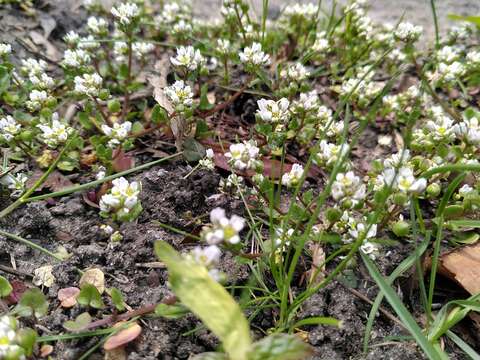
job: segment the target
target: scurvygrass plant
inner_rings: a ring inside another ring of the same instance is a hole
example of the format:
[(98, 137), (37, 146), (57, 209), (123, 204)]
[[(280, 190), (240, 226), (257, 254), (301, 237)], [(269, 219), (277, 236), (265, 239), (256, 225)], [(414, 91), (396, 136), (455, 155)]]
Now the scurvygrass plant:
[[(92, 270), (78, 269), (82, 285), (66, 298), (68, 306), (83, 306), (85, 311), (64, 324), (68, 334), (37, 337), (33, 330), (18, 330), (17, 321), (35, 321), (49, 310), (41, 289), (31, 289), (0, 318), (0, 357), (17, 360), (37, 353), (34, 343), (103, 335), (104, 348), (114, 334), (137, 331), (137, 318), (153, 312), (158, 316), (177, 317), (191, 311), (223, 342), (219, 352), (194, 355), (193, 359), (304, 359), (314, 349), (297, 335), (316, 325), (342, 327), (342, 321), (329, 317), (301, 315), (308, 299), (363, 267), (378, 289), (366, 324), (363, 351), (368, 351), (370, 333), (384, 297), (398, 317), (393, 315), (429, 359), (446, 359), (451, 349), (442, 347), (445, 335), (472, 358), (479, 358), (474, 349), (456, 333), (454, 326), (471, 311), (479, 311), (478, 295), (446, 302), (438, 312), (433, 305), (438, 269), (445, 230), (455, 239), (450, 245), (458, 246), (479, 228), (480, 186), (480, 111), (474, 97), (480, 78), (480, 53), (475, 44), (479, 30), (465, 24), (440, 38), (434, 0), (431, 4), (436, 28), (436, 46), (421, 50), (422, 27), (403, 21), (396, 24), (377, 24), (368, 17), (368, 2), (353, 0), (341, 9), (325, 9), (321, 2), (287, 5), (276, 19), (270, 19), (268, 1), (263, 1), (263, 15), (257, 19), (244, 0), (224, 0), (219, 21), (209, 23), (191, 17), (191, 7), (182, 1), (153, 4), (142, 1), (118, 2), (107, 10), (100, 1), (90, 0), (83, 4), (89, 15), (84, 28), (64, 35), (66, 49), (56, 71), (42, 59), (28, 58), (16, 64), (11, 44), (0, 44), (0, 145), (4, 152), (0, 178), (1, 190), (13, 199), (0, 212), (0, 221), (26, 203), (55, 198), (90, 190), (86, 200), (99, 208), (98, 220), (111, 242), (122, 241), (121, 223), (137, 221), (142, 212), (142, 184), (126, 176), (181, 156), (192, 166), (183, 177), (186, 182), (196, 170), (223, 171), (218, 192), (244, 206), (233, 213), (215, 206), (205, 218), (199, 237), (165, 223), (157, 225), (195, 240), (193, 249), (177, 251), (165, 242), (156, 242), (155, 253), (167, 267), (173, 298), (135, 310), (126, 311), (123, 295), (116, 289), (107, 289), (89, 276)], [(392, 288), (395, 278), (415, 267), (425, 319), (421, 324)], [(145, 138), (165, 143), (179, 151), (135, 167), (134, 154), (143, 151)], [(95, 179), (45, 194), (35, 194), (55, 171)], [(413, 249), (391, 274), (382, 273), (377, 264), (399, 243)], [(241, 285), (220, 270), (226, 252), (249, 269), (249, 280)], [(65, 254), (54, 253), (20, 236), (0, 229), (0, 235), (34, 248), (61, 262)], [(271, 309), (271, 325), (254, 334), (260, 312)], [(0, 277), (0, 299), (8, 296), (13, 289), (8, 280)], [(426, 277), (421, 258), (431, 248), (431, 273)], [(112, 312), (111, 316), (94, 321), (91, 314), (100, 309)], [(374, 131), (374, 145), (366, 149), (365, 134)], [(28, 180), (37, 168), (43, 172), (30, 186)], [(13, 170), (18, 163), (25, 164), (23, 171)], [(94, 347), (81, 357), (86, 359), (98, 347)]]

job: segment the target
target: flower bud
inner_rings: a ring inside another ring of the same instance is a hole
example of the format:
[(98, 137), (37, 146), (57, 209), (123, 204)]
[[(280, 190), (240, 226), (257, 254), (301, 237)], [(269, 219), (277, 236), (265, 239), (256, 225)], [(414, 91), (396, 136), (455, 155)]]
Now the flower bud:
[(328, 208), (325, 214), (327, 219), (330, 223), (334, 223), (338, 221), (341, 217), (342, 216), (342, 212), (339, 209), (335, 208)]
[(407, 203), (408, 199), (407, 195), (403, 193), (396, 193), (393, 198), (393, 202), (397, 205), (403, 206), (404, 205)]
[(121, 109), (121, 105), (119, 100), (117, 99), (113, 99), (108, 102), (108, 105), (107, 105), (110, 112), (115, 113), (119, 112)]
[(391, 225), (391, 229), (394, 234), (398, 237), (404, 237), (409, 235), (410, 231), (410, 224), (407, 222), (403, 220), (400, 220)]
[(440, 193), (441, 191), (441, 187), (440, 185), (436, 183), (431, 183), (433, 184), (428, 185), (426, 191), (429, 197), (433, 198), (437, 197)]

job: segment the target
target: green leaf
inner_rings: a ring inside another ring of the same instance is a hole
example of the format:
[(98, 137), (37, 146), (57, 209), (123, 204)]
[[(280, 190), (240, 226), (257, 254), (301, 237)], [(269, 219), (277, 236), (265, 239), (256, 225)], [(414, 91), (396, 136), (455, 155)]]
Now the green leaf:
[(0, 277), (0, 298), (6, 297), (11, 293), (13, 289), (11, 285), (7, 279), (1, 276)]
[(10, 86), (10, 75), (8, 69), (4, 66), (0, 66), (0, 94), (5, 93), (3, 92), (7, 91)]
[(449, 19), (459, 21), (464, 21), (469, 22), (474, 24), (478, 27), (480, 28), (480, 16), (464, 16), (453, 14), (449, 14), (448, 17)]
[(200, 100), (199, 107), (197, 107), (201, 110), (209, 110), (213, 108), (215, 106), (214, 105), (209, 103), (208, 98), (208, 84), (203, 84), (201, 88), (200, 95)]
[(281, 334), (273, 334), (253, 344), (248, 356), (248, 360), (299, 360), (306, 359), (312, 352), (312, 348), (295, 335)]
[(168, 114), (166, 110), (161, 106), (157, 104), (152, 108), (151, 119), (152, 123), (156, 125), (159, 124), (167, 124), (168, 122)]
[(310, 317), (301, 320), (291, 326), (292, 330), (299, 327), (309, 325), (323, 325), (334, 326), (340, 329), (343, 325), (341, 320), (336, 319), (332, 317)]
[(117, 310), (122, 311), (126, 310), (125, 309), (123, 296), (121, 292), (116, 288), (111, 288), (109, 291), (110, 297), (111, 295), (112, 302), (117, 309)]
[(78, 120), (81, 126), (87, 130), (90, 130), (94, 128), (94, 126), (91, 121), (88, 114), (85, 112), (80, 112), (78, 115)]
[(33, 329), (29, 328), (24, 328), (19, 330), (18, 329), (16, 336), (16, 340), (19, 346), (23, 348), (25, 351), (25, 355), (27, 356), (31, 356), (33, 352), (33, 350), (38, 334)]
[(86, 329), (86, 327), (90, 324), (92, 319), (89, 313), (87, 312), (83, 312), (85, 313), (82, 313), (76, 317), (75, 321), (70, 320), (65, 322), (63, 326), (66, 330), (74, 332), (78, 332)]
[(239, 306), (228, 292), (210, 276), (206, 268), (184, 258), (168, 244), (158, 240), (155, 244), (155, 252), (159, 259), (165, 263), (169, 272), (169, 282), (172, 289), (181, 302), (203, 321), (206, 327), (210, 329), (222, 342), (225, 350), (232, 360), (245, 360), (251, 345), (250, 331), (248, 322)]
[(24, 317), (28, 317), (33, 315), (38, 318), (45, 315), (48, 310), (48, 304), (45, 296), (42, 291), (37, 288), (33, 288), (26, 291), (22, 296), (19, 302), (15, 308), (14, 312)]
[(83, 285), (79, 294), (77, 298), (77, 302), (81, 305), (85, 306), (89, 306), (97, 309), (101, 309), (105, 306), (101, 298), (101, 296), (97, 288), (93, 285), (88, 283)]
[(413, 317), (399, 298), (395, 291), (390, 287), (368, 256), (361, 252), (360, 253), (361, 257), (367, 268), (370, 274), (381, 290), (390, 304), (397, 314), (406, 328), (413, 336), (418, 344), (424, 351), (428, 358), (433, 359), (439, 359), (448, 358), (445, 353), (436, 350), (432, 344), (427, 339)]
[(155, 311), (155, 315), (166, 318), (171, 319), (181, 318), (182, 317), (189, 313), (188, 308), (187, 310), (184, 306), (178, 305), (169, 305), (161, 303), (156, 306)]
[(184, 141), (183, 145), (184, 155), (185, 160), (189, 162), (196, 162), (204, 158), (206, 153), (205, 149), (202, 144), (199, 143), (199, 142), (192, 138), (189, 138)]
[(133, 123), (132, 128), (131, 130), (132, 134), (136, 134), (141, 133), (144, 129), (144, 127), (142, 123), (138, 121)]
[(204, 120), (200, 119), (199, 119), (196, 124), (195, 138), (198, 139), (203, 139), (209, 136), (210, 132), (207, 124)]

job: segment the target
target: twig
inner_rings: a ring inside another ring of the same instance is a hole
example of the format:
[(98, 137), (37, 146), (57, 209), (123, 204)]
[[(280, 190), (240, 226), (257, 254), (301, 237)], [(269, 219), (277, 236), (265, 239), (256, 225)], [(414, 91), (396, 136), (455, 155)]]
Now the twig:
[[(141, 316), (154, 312), (158, 304), (151, 304), (142, 307), (138, 309), (131, 311), (118, 315), (119, 314), (114, 314), (103, 319), (95, 321), (89, 324), (84, 330), (90, 330), (98, 327), (107, 326), (115, 323), (119, 321), (127, 320), (134, 317)], [(161, 302), (163, 304), (172, 305), (177, 302), (177, 298), (174, 296), (169, 296), (164, 298)]]

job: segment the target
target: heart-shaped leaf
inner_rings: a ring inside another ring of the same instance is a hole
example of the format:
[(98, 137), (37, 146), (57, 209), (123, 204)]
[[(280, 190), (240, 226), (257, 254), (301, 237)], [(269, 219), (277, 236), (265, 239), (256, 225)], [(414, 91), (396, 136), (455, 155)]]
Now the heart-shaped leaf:
[(97, 309), (101, 309), (105, 306), (103, 302), (100, 294), (98, 290), (94, 285), (90, 284), (85, 284), (81, 289), (80, 293), (77, 297), (77, 302), (81, 305), (86, 306), (90, 306)]
[(61, 302), (61, 306), (64, 308), (70, 308), (76, 305), (77, 304), (77, 300), (76, 299), (80, 292), (80, 289), (76, 287), (71, 287), (67, 288), (61, 289), (58, 292), (57, 296), (59, 301)]
[(76, 317), (75, 321), (70, 321), (72, 320), (66, 321), (63, 325), (63, 326), (66, 330), (74, 332), (78, 332), (86, 329), (86, 327), (90, 324), (92, 319), (89, 313), (87, 312), (83, 312), (85, 313), (82, 313)]

